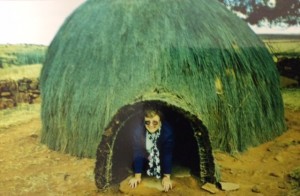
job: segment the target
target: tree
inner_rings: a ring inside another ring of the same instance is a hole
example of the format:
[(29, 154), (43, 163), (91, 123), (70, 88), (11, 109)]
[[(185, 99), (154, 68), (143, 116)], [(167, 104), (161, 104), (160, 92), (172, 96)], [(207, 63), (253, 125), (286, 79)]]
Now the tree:
[(218, 0), (222, 3), (230, 9), (230, 10), (242, 13), (246, 16), (245, 19), (248, 23), (260, 25), (263, 21), (267, 20), (271, 25), (282, 23), (284, 23), (290, 26), (295, 25), (300, 25), (300, 0)]

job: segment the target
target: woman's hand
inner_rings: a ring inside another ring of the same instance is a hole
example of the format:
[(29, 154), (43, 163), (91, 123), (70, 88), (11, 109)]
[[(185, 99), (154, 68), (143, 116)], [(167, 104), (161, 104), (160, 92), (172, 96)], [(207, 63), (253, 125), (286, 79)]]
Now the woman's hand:
[(162, 180), (162, 185), (165, 192), (167, 192), (172, 189), (172, 181), (171, 183), (170, 175), (168, 174), (164, 174), (164, 176)]
[(141, 181), (141, 174), (135, 174), (135, 176), (129, 180), (129, 186), (132, 188), (136, 188), (137, 186)]

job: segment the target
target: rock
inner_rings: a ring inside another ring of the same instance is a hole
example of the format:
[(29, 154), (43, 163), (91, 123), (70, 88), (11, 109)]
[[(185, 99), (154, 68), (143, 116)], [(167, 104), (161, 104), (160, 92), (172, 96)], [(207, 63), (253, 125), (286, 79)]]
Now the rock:
[(40, 94), (40, 90), (31, 90), (30, 92), (34, 94), (38, 94), (39, 95)]
[(275, 160), (279, 162), (284, 162), (284, 159), (279, 155), (278, 155), (274, 157)]
[(254, 185), (251, 190), (252, 192), (257, 193), (261, 193), (261, 187), (257, 185)]
[(262, 161), (263, 163), (267, 163), (269, 161), (265, 158), (263, 158)]
[(1, 97), (0, 100), (0, 109), (12, 108), (17, 105), (15, 101), (13, 99), (5, 98)]
[(282, 189), (286, 189), (287, 187), (286, 183), (284, 182), (278, 182), (278, 188)]
[(35, 98), (39, 97), (39, 94), (31, 93), (29, 93), (29, 96), (33, 98)]
[(64, 173), (64, 179), (65, 181), (69, 179), (70, 175), (66, 173), (65, 175)]
[(262, 170), (257, 169), (259, 170), (254, 170), (252, 176), (258, 176), (262, 175)]
[(30, 89), (34, 89), (32, 90), (38, 89), (39, 83), (37, 80), (32, 80), (32, 81), (29, 85)]
[(221, 188), (223, 191), (234, 191), (239, 189), (240, 187), (240, 185), (238, 184), (227, 182), (220, 182)]
[(28, 89), (29, 88), (27, 83), (23, 82), (20, 82), (19, 85), (19, 91), (22, 92), (26, 92)]
[(275, 153), (279, 152), (281, 150), (280, 146), (276, 145), (274, 145), (269, 147), (268, 146), (267, 151)]
[(11, 92), (1, 92), (1, 95), (0, 96), (3, 97), (10, 97), (12, 95)]
[(220, 189), (217, 189), (216, 185), (209, 183), (205, 183), (201, 188), (209, 192), (214, 194), (220, 191), (218, 190)]
[(293, 140), (292, 142), (291, 140), (291, 145), (296, 145), (300, 144), (300, 140)]
[(35, 139), (38, 138), (38, 135), (34, 133), (33, 132), (30, 136), (30, 137)]
[(272, 172), (268, 175), (275, 177), (283, 177), (280, 173), (276, 172)]

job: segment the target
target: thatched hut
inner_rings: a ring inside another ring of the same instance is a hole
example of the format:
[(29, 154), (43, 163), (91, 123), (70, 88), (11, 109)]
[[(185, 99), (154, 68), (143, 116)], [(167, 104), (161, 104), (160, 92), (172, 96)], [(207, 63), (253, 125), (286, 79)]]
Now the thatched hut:
[[(130, 125), (138, 115), (144, 103), (159, 104), (177, 126), (177, 144), (179, 150), (184, 146), (185, 153), (177, 152), (178, 161), (187, 154), (186, 150), (191, 153), (187, 164), (196, 170), (203, 181), (215, 182), (212, 149), (219, 149), (229, 152), (242, 151), (278, 136), (284, 131), (283, 105), (280, 91), (278, 74), (271, 56), (263, 43), (245, 23), (231, 13), (217, 1), (205, 0), (89, 0), (82, 5), (68, 18), (60, 29), (49, 47), (41, 75), (42, 115), (42, 142), (54, 149), (82, 157), (95, 157), (97, 150), (96, 177), (97, 187), (102, 188), (119, 179), (120, 173), (126, 171), (126, 161), (122, 155), (131, 151), (126, 151), (130, 132)], [(118, 161), (121, 156), (123, 163)]]

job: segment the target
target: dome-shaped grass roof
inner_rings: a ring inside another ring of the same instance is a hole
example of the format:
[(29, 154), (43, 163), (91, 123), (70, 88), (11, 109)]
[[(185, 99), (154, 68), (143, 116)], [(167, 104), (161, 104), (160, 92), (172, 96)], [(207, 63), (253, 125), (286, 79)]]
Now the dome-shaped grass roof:
[(107, 126), (122, 107), (142, 101), (153, 100), (162, 101), (182, 109), (199, 118), (208, 129), (213, 148), (218, 148), (229, 152), (240, 151), (274, 138), (284, 131), (283, 105), (280, 91), (278, 74), (271, 56), (263, 43), (247, 25), (217, 1), (211, 0), (88, 0), (69, 16), (57, 34), (49, 47), (41, 75), (42, 109), (42, 142), (47, 144), (50, 148), (70, 153), (79, 156), (95, 157), (97, 147)]

